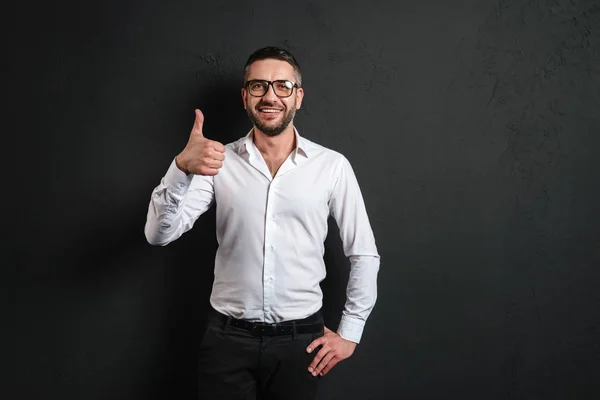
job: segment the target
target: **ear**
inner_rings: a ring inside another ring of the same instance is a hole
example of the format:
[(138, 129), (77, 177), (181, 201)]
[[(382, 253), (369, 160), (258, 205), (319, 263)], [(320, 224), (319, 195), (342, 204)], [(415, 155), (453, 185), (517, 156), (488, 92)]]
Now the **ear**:
[(244, 108), (245, 109), (247, 109), (247, 93), (244, 87), (243, 89), (242, 87), (241, 92), (242, 100)]
[(302, 102), (304, 94), (303, 88), (297, 88), (296, 93), (296, 109), (300, 109), (301, 107)]

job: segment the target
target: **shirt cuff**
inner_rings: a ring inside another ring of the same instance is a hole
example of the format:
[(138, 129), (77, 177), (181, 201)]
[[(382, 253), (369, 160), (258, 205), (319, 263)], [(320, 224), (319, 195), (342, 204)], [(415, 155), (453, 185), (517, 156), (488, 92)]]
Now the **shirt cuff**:
[(359, 343), (364, 329), (364, 322), (355, 318), (350, 317), (343, 315), (337, 330), (337, 333), (344, 339), (351, 341), (355, 343)]
[(192, 174), (187, 175), (178, 168), (176, 164), (175, 159), (173, 159), (171, 164), (166, 174), (165, 174), (163, 183), (167, 186), (174, 192), (180, 194), (185, 194), (191, 184), (194, 175)]

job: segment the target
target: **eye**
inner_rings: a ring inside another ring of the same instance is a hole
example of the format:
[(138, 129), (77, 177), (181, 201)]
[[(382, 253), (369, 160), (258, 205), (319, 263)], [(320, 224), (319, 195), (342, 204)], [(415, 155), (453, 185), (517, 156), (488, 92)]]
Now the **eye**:
[(259, 89), (263, 87), (264, 85), (263, 83), (259, 82), (253, 82), (250, 84), (250, 88), (253, 89)]

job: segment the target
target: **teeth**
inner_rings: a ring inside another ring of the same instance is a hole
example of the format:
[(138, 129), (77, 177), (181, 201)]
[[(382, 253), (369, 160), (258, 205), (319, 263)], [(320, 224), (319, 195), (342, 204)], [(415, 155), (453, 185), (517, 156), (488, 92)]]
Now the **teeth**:
[(280, 112), (280, 110), (272, 109), (261, 109), (262, 113), (263, 112), (273, 113)]

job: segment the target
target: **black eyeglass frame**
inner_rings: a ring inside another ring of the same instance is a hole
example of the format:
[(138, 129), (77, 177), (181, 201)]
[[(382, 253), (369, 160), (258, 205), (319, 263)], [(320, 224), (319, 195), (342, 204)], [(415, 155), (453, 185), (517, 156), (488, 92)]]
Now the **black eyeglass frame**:
[[(299, 88), (299, 85), (297, 83), (287, 80), (280, 80), (270, 81), (259, 79), (252, 80), (246, 81), (245, 88), (251, 96), (256, 97), (261, 97), (265, 96), (268, 92), (270, 86), (273, 87), (273, 91), (277, 97), (282, 98), (286, 98), (290, 97), (293, 93), (295, 88)], [(285, 96), (278, 95), (276, 89), (275, 91), (274, 83), (281, 83), (281, 82), (294, 84), (290, 87), (291, 91), (289, 95)], [(265, 93), (262, 95), (253, 95), (249, 87), (253, 83), (257, 82), (266, 83), (267, 87)]]

